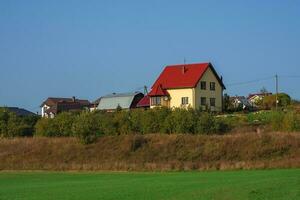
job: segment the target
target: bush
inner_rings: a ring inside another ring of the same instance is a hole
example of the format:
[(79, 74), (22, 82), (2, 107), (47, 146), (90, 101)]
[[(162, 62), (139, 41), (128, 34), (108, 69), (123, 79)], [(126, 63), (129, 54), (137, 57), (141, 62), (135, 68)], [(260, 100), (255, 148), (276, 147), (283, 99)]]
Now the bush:
[(7, 137), (28, 136), (32, 136), (34, 131), (34, 125), (38, 119), (38, 117), (36, 116), (17, 116), (15, 113), (11, 112), (4, 108), (0, 108), (0, 137)]
[(72, 129), (73, 134), (76, 136), (80, 139), (82, 143), (87, 144), (94, 142), (97, 138), (99, 136), (103, 134), (103, 131), (99, 128), (101, 127), (100, 124), (99, 118), (98, 118), (96, 113), (84, 112), (77, 116), (76, 117), (73, 124)]

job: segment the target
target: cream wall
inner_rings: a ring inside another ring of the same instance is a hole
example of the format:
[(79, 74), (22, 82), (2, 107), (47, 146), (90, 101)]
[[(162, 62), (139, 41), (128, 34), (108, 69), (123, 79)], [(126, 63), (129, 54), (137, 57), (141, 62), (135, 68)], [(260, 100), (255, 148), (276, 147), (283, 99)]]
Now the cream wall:
[[(206, 97), (206, 102), (208, 107), (213, 111), (222, 111), (222, 106), (223, 91), (222, 87), (212, 71), (211, 68), (208, 68), (206, 72), (204, 74), (201, 79), (198, 83), (196, 88), (195, 89), (195, 106), (196, 108), (200, 108), (201, 106), (201, 97)], [(215, 107), (210, 107), (210, 98), (216, 98)], [(201, 81), (206, 81), (206, 90), (201, 90)], [(215, 91), (211, 91), (210, 88), (210, 82), (215, 82)], [(205, 106), (203, 106), (202, 109), (205, 109)]]
[(184, 97), (188, 97), (188, 102), (189, 104), (185, 106), (188, 107), (195, 108), (195, 101), (194, 96), (195, 92), (194, 88), (188, 88), (186, 89), (167, 89), (167, 91), (170, 95), (170, 108), (173, 108), (182, 107), (181, 103), (182, 99), (180, 98)]

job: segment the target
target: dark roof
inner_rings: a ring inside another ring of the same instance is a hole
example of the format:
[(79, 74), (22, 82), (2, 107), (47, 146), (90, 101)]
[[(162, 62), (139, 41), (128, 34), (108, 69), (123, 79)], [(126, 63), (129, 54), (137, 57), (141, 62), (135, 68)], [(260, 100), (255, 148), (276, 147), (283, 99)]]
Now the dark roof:
[(32, 112), (22, 108), (14, 107), (3, 107), (9, 111), (14, 113), (19, 116), (25, 116), (36, 115), (36, 114)]
[[(52, 97), (48, 97), (50, 98), (46, 98), (48, 99), (42, 103), (40, 107), (41, 107), (46, 104), (47, 105), (51, 107), (52, 106), (53, 106), (59, 102), (74, 102), (74, 98), (64, 98)], [(88, 100), (76, 99), (75, 97), (75, 102), (77, 102), (83, 105), (88, 106), (89, 106), (90, 102)]]
[(64, 102), (58, 102), (45, 111), (45, 112), (49, 114), (50, 113), (59, 114), (57, 113), (71, 111), (81, 110), (85, 108), (89, 108), (90, 107), (90, 103), (89, 105), (82, 104), (79, 102), (68, 102), (62, 101)]

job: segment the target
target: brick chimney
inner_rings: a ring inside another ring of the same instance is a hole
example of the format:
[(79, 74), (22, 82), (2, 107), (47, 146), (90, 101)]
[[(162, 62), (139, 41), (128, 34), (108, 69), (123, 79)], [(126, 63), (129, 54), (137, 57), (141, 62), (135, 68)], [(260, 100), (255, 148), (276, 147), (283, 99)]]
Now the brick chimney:
[(185, 74), (186, 70), (186, 68), (184, 64), (182, 67), (182, 74)]
[(77, 101), (76, 100), (75, 96), (73, 96), (72, 99), (73, 102)]

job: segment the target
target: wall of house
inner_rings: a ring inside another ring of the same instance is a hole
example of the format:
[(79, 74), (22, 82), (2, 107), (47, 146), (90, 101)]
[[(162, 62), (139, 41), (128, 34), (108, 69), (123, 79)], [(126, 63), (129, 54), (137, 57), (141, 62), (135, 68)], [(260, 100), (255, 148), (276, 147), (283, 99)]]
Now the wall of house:
[(193, 88), (185, 88), (183, 89), (169, 89), (167, 90), (170, 95), (170, 108), (179, 108), (184, 106), (182, 105), (181, 104), (181, 98), (184, 97), (188, 97), (188, 105), (185, 105), (185, 107), (188, 107), (195, 108), (195, 101), (194, 97), (195, 91)]
[(170, 101), (165, 99), (164, 97), (160, 97), (161, 99), (161, 105), (159, 106), (154, 105), (151, 104), (152, 100), (153, 97), (150, 97), (150, 108), (160, 107), (161, 106), (168, 107), (170, 106)]
[(50, 107), (45, 104), (46, 105), (43, 105), (41, 109), (41, 113), (42, 117), (45, 117), (45, 111), (50, 108)]
[[(201, 79), (198, 83), (196, 88), (195, 89), (195, 108), (202, 108), (203, 110), (207, 107), (212, 111), (222, 111), (223, 101), (223, 89), (218, 80), (215, 76), (211, 68), (208, 68), (206, 72), (204, 74)], [(201, 97), (206, 97), (206, 100), (207, 106), (201, 106)], [(201, 81), (206, 81), (206, 90), (201, 90)], [(210, 88), (210, 82), (215, 82), (215, 91), (211, 91)], [(210, 104), (210, 98), (215, 98), (215, 107), (211, 107)]]

